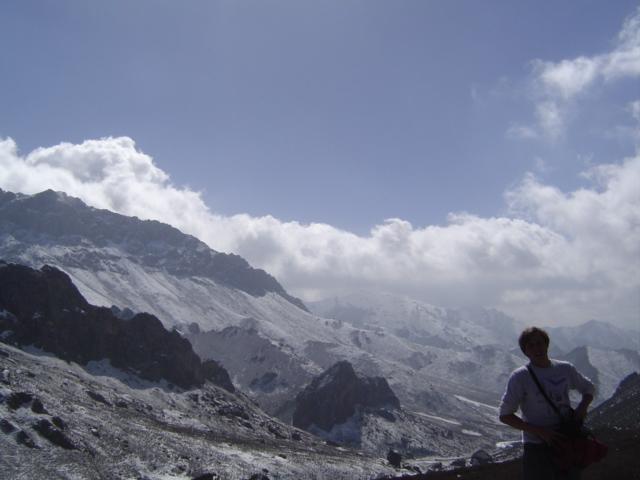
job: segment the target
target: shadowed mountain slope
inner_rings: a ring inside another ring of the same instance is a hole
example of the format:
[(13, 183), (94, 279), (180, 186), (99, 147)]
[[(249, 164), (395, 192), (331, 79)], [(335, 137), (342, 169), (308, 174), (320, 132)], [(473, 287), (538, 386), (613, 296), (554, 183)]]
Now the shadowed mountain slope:
[(144, 313), (137, 314), (128, 320), (119, 319), (109, 308), (91, 306), (80, 294), (67, 275), (57, 269), (47, 266), (37, 270), (24, 266), (0, 262), (0, 328), (4, 341), (19, 345), (30, 345), (54, 354), (60, 358), (84, 365), (88, 362), (108, 359), (114, 367), (136, 372), (141, 378), (154, 381), (164, 379), (183, 388), (202, 386), (206, 379), (215, 380), (226, 389), (233, 391), (233, 386), (226, 371), (210, 359), (204, 365), (193, 351), (190, 343), (175, 332), (168, 332), (155, 316)]

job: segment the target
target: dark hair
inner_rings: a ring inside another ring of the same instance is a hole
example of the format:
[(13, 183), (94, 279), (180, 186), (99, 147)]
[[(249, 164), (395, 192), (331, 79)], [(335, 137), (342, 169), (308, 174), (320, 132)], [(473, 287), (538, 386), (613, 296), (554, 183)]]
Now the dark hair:
[(548, 348), (550, 341), (548, 333), (544, 330), (540, 328), (533, 326), (534, 327), (529, 327), (523, 330), (519, 338), (519, 346), (523, 353), (525, 353), (525, 347), (532, 337), (536, 335), (540, 335), (543, 339)]

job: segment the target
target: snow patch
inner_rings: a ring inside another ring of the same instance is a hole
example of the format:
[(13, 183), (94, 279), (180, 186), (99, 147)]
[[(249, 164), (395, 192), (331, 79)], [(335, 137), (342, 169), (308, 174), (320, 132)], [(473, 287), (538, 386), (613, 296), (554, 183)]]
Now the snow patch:
[(471, 404), (478, 407), (482, 407), (490, 409), (493, 411), (497, 412), (498, 410), (499, 409), (495, 406), (475, 401), (467, 398), (460, 395), (455, 395), (455, 399), (456, 398), (461, 401)]
[(416, 412), (411, 412), (418, 415), (424, 417), (436, 420), (455, 425), (461, 426), (463, 424), (457, 421), (437, 416), (415, 411)]

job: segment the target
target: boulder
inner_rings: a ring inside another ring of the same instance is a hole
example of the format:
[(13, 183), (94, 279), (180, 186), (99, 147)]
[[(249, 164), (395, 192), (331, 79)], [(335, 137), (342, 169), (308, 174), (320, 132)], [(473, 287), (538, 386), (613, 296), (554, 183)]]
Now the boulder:
[(17, 429), (12, 423), (5, 419), (0, 419), (0, 429), (4, 434), (8, 434), (12, 433)]
[(33, 399), (33, 394), (26, 392), (13, 392), (7, 397), (6, 402), (8, 407), (12, 410), (16, 410), (29, 404), (30, 404)]
[(25, 446), (29, 448), (38, 448), (38, 447), (28, 434), (23, 430), (19, 430), (16, 435), (16, 441), (20, 444)]
[(401, 464), (402, 457), (401, 454), (393, 450), (389, 450), (387, 454), (387, 460), (389, 461), (390, 465), (394, 466), (396, 468), (400, 468)]
[(473, 453), (471, 460), (471, 466), (484, 465), (492, 462), (493, 460), (492, 456), (483, 449), (480, 449)]
[(69, 450), (77, 449), (75, 446), (64, 433), (53, 425), (46, 419), (42, 419), (33, 425), (33, 429), (44, 438), (56, 445), (62, 448)]

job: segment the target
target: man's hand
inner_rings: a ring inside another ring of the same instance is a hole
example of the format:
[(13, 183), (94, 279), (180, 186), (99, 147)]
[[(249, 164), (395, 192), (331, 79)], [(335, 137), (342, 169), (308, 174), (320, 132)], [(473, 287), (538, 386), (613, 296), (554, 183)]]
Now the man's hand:
[(531, 433), (541, 438), (546, 443), (552, 446), (559, 447), (568, 440), (566, 436), (552, 429), (533, 425), (523, 421), (520, 417), (514, 414), (510, 414), (506, 415), (500, 416), (500, 421), (516, 429)]
[(588, 394), (585, 395), (584, 394), (580, 403), (576, 408), (574, 414), (576, 418), (582, 423), (586, 417), (588, 408), (590, 404), (593, 400), (593, 396)]

